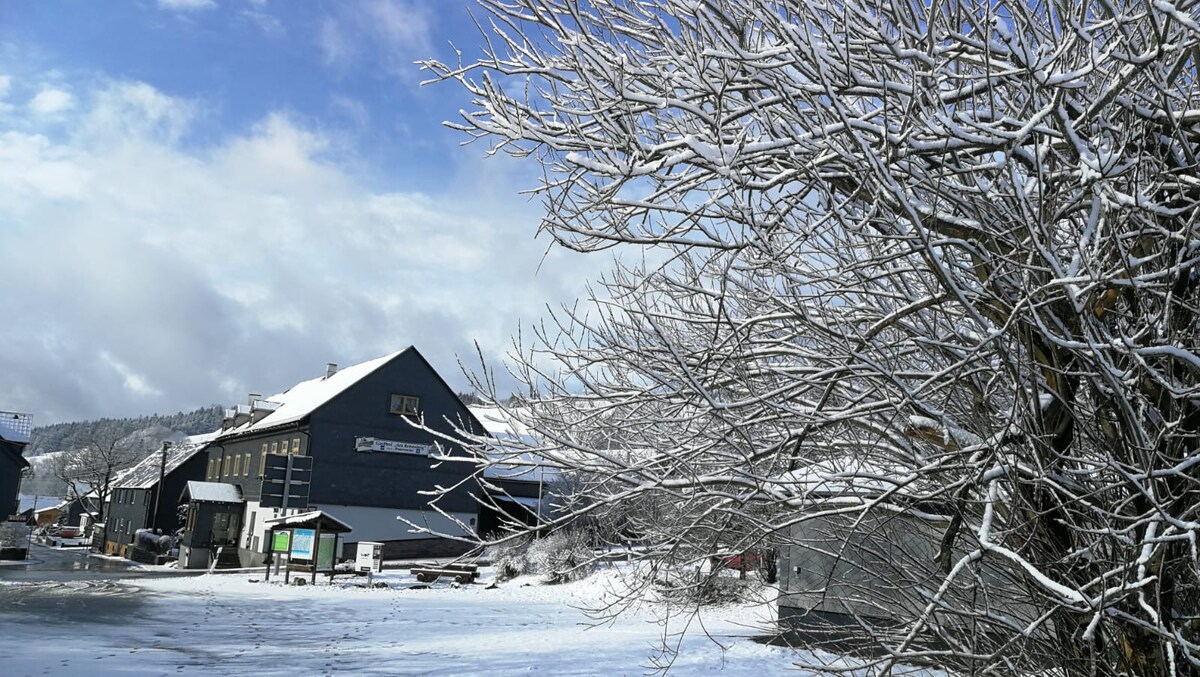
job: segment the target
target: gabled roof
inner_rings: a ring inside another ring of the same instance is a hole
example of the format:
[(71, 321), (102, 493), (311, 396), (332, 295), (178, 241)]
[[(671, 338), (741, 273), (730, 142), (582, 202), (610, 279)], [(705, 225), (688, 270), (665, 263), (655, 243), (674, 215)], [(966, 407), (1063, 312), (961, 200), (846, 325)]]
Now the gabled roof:
[(196, 481), (188, 481), (181, 498), (189, 501), (227, 503), (238, 503), (242, 502), (241, 488), (234, 484)]
[(278, 528), (286, 527), (297, 528), (315, 528), (319, 525), (323, 532), (345, 533), (354, 530), (349, 525), (326, 512), (318, 510), (298, 514), (265, 520), (265, 524)]
[(271, 396), (265, 399), (280, 406), (257, 422), (244, 424), (221, 432), (218, 440), (266, 430), (301, 420), (393, 359), (412, 348), (410, 347), (369, 361), (343, 368), (332, 375), (301, 382), (282, 393)]
[(217, 436), (217, 431), (201, 435), (191, 436), (185, 442), (173, 445), (167, 452), (165, 465), (160, 451), (154, 452), (134, 466), (120, 475), (112, 484), (113, 489), (148, 489), (157, 484), (161, 472), (165, 477), (205, 448)]

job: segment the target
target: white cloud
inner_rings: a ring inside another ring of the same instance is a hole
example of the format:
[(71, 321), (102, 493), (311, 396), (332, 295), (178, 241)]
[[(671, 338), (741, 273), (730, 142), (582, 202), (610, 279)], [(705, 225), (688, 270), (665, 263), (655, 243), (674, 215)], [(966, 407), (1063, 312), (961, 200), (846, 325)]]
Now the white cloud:
[(126, 390), (135, 395), (143, 397), (162, 396), (162, 391), (150, 385), (142, 375), (136, 373), (123, 362), (119, 360), (106, 351), (102, 351), (98, 354), (101, 361), (113, 369), (123, 380), (123, 385)]
[(6, 97), (11, 87), (12, 79), (10, 75), (0, 75), (0, 98)]
[(29, 107), (33, 112), (43, 115), (50, 115), (66, 111), (74, 106), (74, 96), (68, 92), (58, 88), (48, 87), (38, 92), (29, 103)]
[(343, 32), (340, 22), (332, 17), (326, 17), (322, 21), (318, 30), (317, 43), (326, 65), (335, 65), (347, 61), (351, 53), (351, 47)]
[(66, 112), (68, 136), (0, 127), (0, 289), (20, 289), (21, 294), (0, 294), (0, 317), (20, 319), (0, 326), (0, 370), (12, 384), (8, 406), (35, 411), (43, 421), (172, 410), (284, 387), (316, 373), (325, 362), (353, 363), (414, 343), (453, 384), (464, 383), (456, 373), (455, 354), (472, 355), (476, 339), (489, 357), (503, 355), (520, 318), (539, 317), (545, 305), (573, 299), (587, 276), (579, 259), (555, 254), (535, 276), (545, 245), (531, 240), (539, 209), (516, 198), (507, 166), (491, 162), (485, 171), (464, 175), (438, 195), (378, 189), (373, 181), (331, 160), (332, 140), (284, 114), (270, 114), (253, 127), (200, 150), (179, 143), (194, 122), (197, 103), (171, 97), (141, 82), (106, 82), (96, 92), (78, 88), (82, 104)]
[(91, 141), (108, 142), (132, 138), (150, 137), (169, 143), (174, 141), (188, 128), (196, 113), (196, 106), (192, 102), (168, 96), (145, 83), (120, 81), (110, 83), (95, 94), (95, 99), (90, 109), (81, 117), (79, 133)]
[[(282, 22), (275, 16), (265, 11), (253, 9), (247, 9), (240, 12), (241, 16), (245, 18), (259, 28), (262, 33), (269, 37), (276, 38), (284, 36), (287, 32)], [(265, 2), (257, 5), (260, 7), (265, 6)]]
[(215, 9), (218, 4), (213, 0), (157, 0), (157, 6), (161, 9), (173, 11), (191, 11)]
[(368, 55), (375, 60), (369, 65), (381, 67), (391, 74), (415, 79), (417, 71), (412, 62), (431, 53), (433, 27), (436, 16), (424, 5), (404, 0), (368, 0), (364, 2), (338, 4), (336, 12), (322, 21), (317, 32), (316, 41), (326, 65), (345, 68), (366, 59)]
[(373, 0), (362, 5), (362, 10), (377, 33), (389, 46), (407, 51), (419, 51), (428, 52), (430, 47), (431, 18), (424, 7), (397, 0)]

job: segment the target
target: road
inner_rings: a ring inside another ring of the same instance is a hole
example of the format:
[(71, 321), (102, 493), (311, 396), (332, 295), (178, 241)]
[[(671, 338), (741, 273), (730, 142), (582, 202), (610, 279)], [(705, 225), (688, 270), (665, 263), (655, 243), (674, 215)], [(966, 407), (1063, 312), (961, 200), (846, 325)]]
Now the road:
[(92, 557), (81, 549), (67, 549), (51, 548), (35, 543), (30, 548), (30, 557), (35, 563), (26, 565), (6, 564), (0, 567), (0, 582), (61, 581), (74, 581), (88, 579), (117, 579), (127, 577), (146, 577), (148, 573), (131, 567), (130, 563), (107, 558)]
[(127, 594), (128, 588), (121, 583), (121, 579), (156, 577), (164, 574), (137, 569), (127, 562), (89, 556), (85, 551), (74, 549), (59, 549), (33, 544), (29, 555), (35, 562), (24, 566), (9, 564), (0, 567), (0, 627), (13, 627), (19, 623), (42, 622), (84, 625), (109, 622), (135, 615), (145, 600), (140, 596)]
[[(0, 676), (199, 675), (245, 675), (291, 677), (318, 675), (459, 677), (463, 675), (641, 675), (657, 657), (664, 632), (655, 619), (638, 611), (584, 632), (581, 627), (591, 623), (576, 605), (596, 605), (617, 580), (618, 572), (607, 570), (576, 583), (543, 587), (533, 578), (494, 585), (419, 584), (408, 571), (391, 570), (375, 576), (386, 587), (366, 589), (359, 580), (299, 586), (261, 582), (261, 574), (250, 572), (195, 576), (133, 569), (122, 563), (37, 547), (32, 554), (43, 563), (26, 567), (0, 567)], [(778, 675), (791, 666), (792, 654), (747, 640), (750, 608), (734, 613), (724, 606), (682, 638), (671, 636), (681, 652), (671, 674)], [(720, 644), (707, 633), (721, 635)]]

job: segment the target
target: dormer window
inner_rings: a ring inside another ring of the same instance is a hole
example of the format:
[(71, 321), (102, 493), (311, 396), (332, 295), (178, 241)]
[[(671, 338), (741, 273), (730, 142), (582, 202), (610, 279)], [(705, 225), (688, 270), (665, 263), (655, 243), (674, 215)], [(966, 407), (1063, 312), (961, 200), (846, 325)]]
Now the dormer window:
[(419, 398), (415, 396), (395, 394), (392, 393), (389, 411), (393, 415), (416, 416), (419, 414)]

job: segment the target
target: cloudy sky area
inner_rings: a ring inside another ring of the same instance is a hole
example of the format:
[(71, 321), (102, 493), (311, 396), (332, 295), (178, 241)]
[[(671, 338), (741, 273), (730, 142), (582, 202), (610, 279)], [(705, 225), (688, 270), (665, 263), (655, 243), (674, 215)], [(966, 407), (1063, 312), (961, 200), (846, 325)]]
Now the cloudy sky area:
[(440, 125), (469, 103), (455, 86), (419, 87), (423, 75), (411, 62), (429, 56), (453, 60), (453, 44), (469, 54), (481, 43), (464, 0), (380, 0), (285, 3), (279, 0), (135, 0), (112, 2), (0, 1), (0, 318), (0, 410), (30, 411), (38, 423), (163, 412), (242, 401), (247, 392), (270, 393), (323, 372), (325, 362), (351, 364), (415, 344), (455, 388), (466, 389), (455, 355), (471, 358), (475, 340), (492, 356), (503, 355), (519, 325), (580, 294), (588, 275), (603, 263), (547, 249), (546, 238), (533, 239), (541, 207), (517, 193), (537, 184), (537, 167), (503, 158), (486, 159), (484, 145), (459, 146), (464, 138)]

